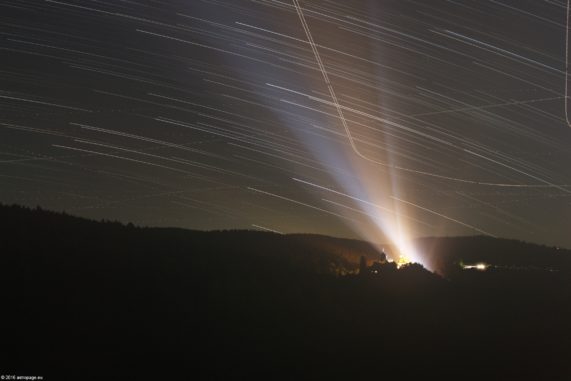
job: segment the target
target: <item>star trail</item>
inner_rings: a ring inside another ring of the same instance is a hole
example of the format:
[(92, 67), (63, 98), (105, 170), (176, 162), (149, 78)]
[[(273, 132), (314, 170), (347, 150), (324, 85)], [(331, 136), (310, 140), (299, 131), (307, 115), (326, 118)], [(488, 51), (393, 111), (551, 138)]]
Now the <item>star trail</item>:
[(196, 229), (255, 229), (280, 233), (305, 232), (360, 238), (380, 243), (391, 241), (414, 257), (405, 240), (423, 236), (486, 235), (571, 247), (568, 222), (571, 217), (571, 132), (568, 115), (568, 53), (569, 3), (562, 0), (393, 0), (371, 1), (311, 0), (191, 0), (185, 1), (5, 0), (0, 5), (0, 202), (45, 207), (91, 218), (112, 219), (148, 226), (169, 226)]

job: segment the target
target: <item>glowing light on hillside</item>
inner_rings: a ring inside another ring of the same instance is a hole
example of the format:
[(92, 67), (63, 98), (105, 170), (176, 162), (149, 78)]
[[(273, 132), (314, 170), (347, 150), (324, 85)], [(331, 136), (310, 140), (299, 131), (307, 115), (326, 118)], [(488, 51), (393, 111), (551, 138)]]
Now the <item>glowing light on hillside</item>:
[(481, 271), (486, 271), (490, 266), (489, 264), (483, 263), (476, 263), (478, 264), (468, 265), (461, 264), (461, 267), (464, 269), (473, 269)]
[(402, 256), (399, 256), (396, 262), (397, 268), (399, 268), (399, 269), (411, 263), (412, 263), (406, 256), (400, 255)]
[[(336, 108), (336, 123), (341, 123), (342, 133), (347, 140), (343, 142), (329, 142), (325, 144), (321, 141), (312, 143), (310, 136), (304, 136), (303, 142), (309, 146), (320, 162), (326, 164), (334, 181), (339, 186), (339, 190), (325, 183), (316, 184), (316, 182), (294, 178), (293, 180), (330, 194), (324, 201), (341, 209), (341, 213), (347, 216), (353, 228), (360, 236), (373, 243), (391, 243), (395, 248), (394, 252), (389, 254), (399, 267), (412, 262), (423, 262), (410, 241), (414, 227), (419, 224), (430, 225), (409, 214), (407, 209), (409, 205), (403, 203), (400, 197), (403, 193), (397, 181), (399, 168), (395, 163), (395, 158), (390, 151), (383, 152), (385, 157), (373, 157), (370, 152), (362, 151), (357, 142), (364, 138), (350, 129), (350, 121), (345, 116), (345, 112), (358, 114), (358, 110), (341, 105), (313, 37), (298, 0), (292, 0), (302, 26), (331, 99), (325, 103)], [(366, 216), (365, 221), (355, 221), (353, 217), (355, 213)], [(382, 118), (378, 122), (395, 126), (394, 122)], [(389, 146), (391, 143), (392, 135), (388, 134), (383, 136)], [(313, 96), (292, 91), (315, 100)], [(291, 91), (282, 86), (280, 90)], [(331, 201), (330, 196), (336, 198)]]

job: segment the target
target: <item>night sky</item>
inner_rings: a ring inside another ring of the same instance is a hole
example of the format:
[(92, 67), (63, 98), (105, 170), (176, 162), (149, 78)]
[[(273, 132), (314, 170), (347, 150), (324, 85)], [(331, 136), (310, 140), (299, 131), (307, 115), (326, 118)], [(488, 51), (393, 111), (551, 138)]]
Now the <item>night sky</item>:
[(571, 248), (571, 129), (565, 119), (567, 2), (560, 0), (350, 0), (297, 1), (245, 0), (164, 1), (160, 0), (3, 0), (0, 4), (0, 202), (42, 207), (96, 219), (112, 219), (148, 226), (170, 226), (197, 229), (259, 229), (285, 233), (302, 232), (360, 238), (380, 242), (425, 236), (485, 234)]

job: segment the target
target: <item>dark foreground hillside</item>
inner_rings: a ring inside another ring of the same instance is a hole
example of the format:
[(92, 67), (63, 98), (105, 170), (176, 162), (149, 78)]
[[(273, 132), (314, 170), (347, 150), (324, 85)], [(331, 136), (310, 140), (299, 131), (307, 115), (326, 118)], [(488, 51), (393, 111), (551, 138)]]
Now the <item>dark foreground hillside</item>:
[(380, 273), (363, 276), (347, 274), (357, 268), (352, 258), (372, 255), (368, 244), (332, 239), (323, 245), (324, 237), (287, 236), (258, 232), (201, 232), (172, 229), (152, 229), (90, 221), (45, 211), (1, 206), (0, 211), (0, 269), (2, 310), (0, 370), (1, 374), (42, 375), (48, 380), (235, 379), (409, 379), (414, 375), (416, 379), (543, 380), (571, 379), (571, 276), (565, 267), (501, 266), (484, 271), (458, 271), (446, 280), (415, 265), (398, 270), (386, 267)]

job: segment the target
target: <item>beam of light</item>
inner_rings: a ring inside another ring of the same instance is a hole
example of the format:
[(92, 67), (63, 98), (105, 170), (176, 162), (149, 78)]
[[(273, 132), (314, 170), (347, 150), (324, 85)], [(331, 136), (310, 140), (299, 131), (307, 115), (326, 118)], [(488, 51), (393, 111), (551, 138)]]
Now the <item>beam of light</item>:
[[(354, 153), (361, 158), (374, 164), (395, 169), (433, 177), (451, 181), (474, 184), (503, 187), (508, 187), (512, 186), (519, 187), (526, 187), (527, 184), (511, 184), (483, 182), (472, 180), (439, 175), (434, 173), (396, 166), (372, 158), (365, 155), (358, 149), (344, 114), (343, 109), (348, 109), (339, 103), (338, 99), (320, 55), (316, 44), (314, 40), (298, 0), (293, 0), (293, 4), (296, 10), (314, 56), (333, 102), (330, 103), (336, 108), (339, 118), (342, 124), (351, 147)], [(358, 114), (378, 120), (384, 123), (389, 123), (394, 126), (404, 127), (393, 122), (364, 113), (350, 108), (349, 111), (357, 112)], [(562, 189), (555, 184), (547, 183), (547, 185)], [(453, 143), (441, 142), (452, 145)], [(468, 153), (472, 152), (464, 150)], [(523, 59), (524, 57), (517, 56)]]
[[(360, 203), (365, 204), (381, 210), (384, 212), (395, 215), (404, 217), (429, 226), (429, 224), (409, 216), (395, 212), (394, 211), (380, 205), (350, 195), (336, 190), (312, 183), (308, 181), (302, 180), (296, 178), (292, 178), (293, 180), (313, 187), (333, 193), (351, 199)], [(370, 214), (358, 210), (350, 207), (339, 204), (329, 200), (324, 200), (324, 201), (359, 212), (370, 216)]]
[[(546, 184), (521, 184), (490, 182), (447, 176), (431, 172), (401, 166), (373, 159), (362, 154), (354, 143), (356, 139), (352, 136), (349, 129), (346, 129), (346, 135), (354, 152), (360, 157), (377, 165), (390, 169), (438, 179), (447, 181), (484, 186), (503, 188), (555, 188), (563, 190), (563, 187), (569, 187), (569, 184), (554, 184), (528, 174), (508, 166), (496, 161), (494, 163), (508, 168), (514, 171), (532, 178)], [(458, 148), (457, 144), (436, 137), (416, 130), (395, 122), (361, 111), (297, 91), (269, 83), (266, 83), (266, 85), (280, 90), (304, 96), (314, 101), (332, 106), (394, 127), (454, 148)], [(526, 101), (521, 101), (477, 107), (472, 107), (453, 110), (447, 110), (429, 113), (420, 114), (411, 116), (433, 115), (437, 114), (471, 110), (479, 110), (488, 107), (504, 107), (508, 105), (518, 105), (560, 99), (564, 97), (554, 97), (552, 98), (545, 98)], [(319, 112), (318, 110), (287, 100), (281, 100), (285, 103)], [(463, 149), (461, 151), (477, 157), (482, 158), (482, 156), (470, 150)], [(346, 126), (347, 120), (342, 113), (338, 117)]]
[[(342, 124), (352, 150), (358, 157), (376, 165), (396, 169), (409, 170), (397, 167), (389, 163), (379, 161), (371, 158), (361, 153), (356, 144), (343, 112), (344, 108), (340, 105), (336, 94), (323, 63), (298, 0), (292, 0), (309, 43), (333, 102), (332, 103), (337, 111), (339, 119)], [(388, 237), (397, 248), (399, 253), (397, 259), (402, 257), (401, 261), (406, 262), (411, 261), (408, 258), (418, 261), (422, 260), (412, 245), (408, 236), (408, 228), (404, 226), (398, 212), (394, 213), (397, 219), (388, 219), (378, 212), (377, 208), (365, 214), (374, 213), (377, 217), (373, 219), (374, 224), (384, 235)], [(346, 193), (355, 194), (356, 191), (363, 195), (370, 195), (371, 190), (362, 183), (360, 187), (353, 184), (348, 184), (346, 179), (336, 178), (341, 181), (345, 188), (352, 191)], [(348, 197), (368, 205), (374, 204), (364, 200), (364, 197), (358, 197), (351, 195)], [(394, 182), (393, 175), (394, 174), (390, 173), (391, 183)], [(397, 190), (395, 184), (393, 184), (393, 191)], [(321, 187), (326, 190), (336, 192), (330, 189)], [(361, 183), (365, 179), (360, 179)], [(398, 211), (398, 205), (395, 206)]]
[[(298, 0), (293, 0), (293, 4), (296, 10), (316, 61), (318, 65), (333, 102), (323, 102), (333, 105), (337, 111), (338, 117), (344, 129), (351, 148), (354, 154), (368, 162), (391, 169), (417, 173), (439, 178), (469, 183), (477, 183), (479, 182), (469, 180), (453, 178), (397, 166), (390, 163), (380, 161), (369, 157), (363, 154), (359, 149), (356, 144), (344, 114), (344, 110), (361, 114), (363, 113), (353, 109), (349, 109), (340, 105), (336, 94), (321, 58)], [(389, 219), (380, 214), (377, 218), (372, 218), (380, 231), (381, 231), (396, 245), (399, 252), (398, 260), (403, 264), (409, 262), (411, 258), (418, 261), (419, 257), (412, 245), (411, 245), (407, 227), (403, 223), (398, 212), (398, 205), (393, 205), (397, 210), (395, 214), (396, 219)], [(397, 197), (390, 196), (393, 200), (422, 209), (430, 213), (454, 222), (466, 227), (487, 235), (491, 234), (473, 226), (420, 206), (403, 200)], [(371, 202), (364, 200), (364, 197), (357, 197), (353, 195), (349, 195), (324, 187), (297, 179), (294, 180), (331, 192), (343, 195), (361, 203), (360, 207), (362, 208), (364, 204), (371, 205)], [(393, 193), (398, 191), (394, 179), (394, 175), (391, 170), (389, 174)], [(345, 188), (355, 190), (355, 185), (342, 182)], [(367, 113), (366, 117), (377, 118)], [(381, 123), (387, 121), (380, 119)], [(373, 212), (378, 214), (378, 209)], [(353, 194), (355, 192), (346, 192)]]
[[(507, 0), (467, 3), (455, 0), (417, 7), (421, 2), (352, 2), (280, 0), (242, 2), (222, 1), (188, 1), (179, 11), (151, 14), (135, 2), (45, 0), (32, 7), (6, 7), (6, 18), (19, 22), (8, 23), (3, 49), (14, 56), (0, 74), (9, 81), (0, 95), (5, 122), (0, 124), (2, 136), (2, 169), (20, 177), (1, 175), (7, 182), (5, 196), (22, 201), (39, 198), (55, 205), (66, 200), (49, 196), (63, 186), (93, 192), (91, 184), (105, 175), (100, 188), (122, 203), (122, 193), (184, 188), (209, 201), (227, 194), (208, 190), (225, 186), (231, 198), (244, 196), (297, 212), (291, 224), (317, 213), (322, 226), (299, 224), (307, 230), (356, 235), (370, 241), (390, 244), (391, 240), (436, 233), (438, 222), (450, 230), (472, 232), (465, 222), (496, 234), (560, 243), (565, 235), (530, 217), (537, 209), (566, 201), (571, 191), (563, 163), (569, 156), (565, 131), (554, 132), (544, 126), (571, 122), (569, 72), (571, 0), (544, 1), (530, 9), (509, 5)], [(77, 22), (70, 28), (48, 20), (22, 16), (43, 10), (49, 14), (60, 12), (81, 20), (112, 24), (125, 31), (125, 44), (107, 44), (95, 30)], [(241, 224), (282, 229), (272, 207), (265, 220), (252, 220), (249, 214)], [(532, 28), (540, 38), (525, 45), (525, 33), (505, 34), (509, 22)], [(332, 230), (328, 223), (341, 219), (323, 210), (354, 218), (359, 223), (346, 230)], [(541, 44), (542, 39), (565, 41), (564, 69), (554, 62), (554, 44)], [(556, 222), (562, 207), (549, 214), (546, 210), (534, 217)], [(150, 203), (124, 205), (144, 212), (160, 208)], [(31, 181), (56, 186), (39, 194)], [(186, 208), (202, 203), (166, 193), (167, 197), (188, 201)], [(163, 215), (178, 225), (181, 220), (169, 209)], [(487, 21), (491, 15), (509, 21), (492, 26)], [(275, 193), (274, 197), (244, 189), (248, 186)], [(125, 209), (126, 215), (143, 216), (136, 211)], [(445, 209), (448, 201), (460, 210)], [(205, 227), (217, 222), (200, 220)], [(30, 65), (19, 65), (28, 56)], [(73, 176), (73, 185), (62, 182)], [(565, 78), (564, 90), (557, 85)], [(470, 26), (461, 23), (470, 18)]]
[[(380, 205), (381, 201), (375, 203), (364, 198), (372, 199), (377, 198), (376, 192), (363, 183), (361, 187), (355, 184), (349, 184), (341, 177), (336, 178), (344, 188), (349, 189), (348, 193), (343, 192), (308, 181), (295, 178), (291, 178), (295, 181), (313, 188), (340, 196), (356, 202), (355, 208), (331, 200), (321, 199), (323, 201), (349, 211), (368, 217), (369, 221), (375, 228), (376, 232), (369, 233), (361, 227), (356, 227), (357, 232), (375, 244), (379, 244), (380, 234), (391, 241), (396, 246), (397, 252), (390, 252), (396, 262), (400, 257), (407, 258), (406, 261), (412, 261), (424, 264), (423, 258), (413, 246), (409, 239), (408, 225), (403, 221), (404, 219), (427, 226), (431, 226), (427, 223), (407, 215), (398, 210), (398, 205), (393, 205), (394, 210), (390, 208)], [(362, 197), (357, 197), (352, 194), (362, 194)], [(368, 177), (364, 174), (362, 177)]]

